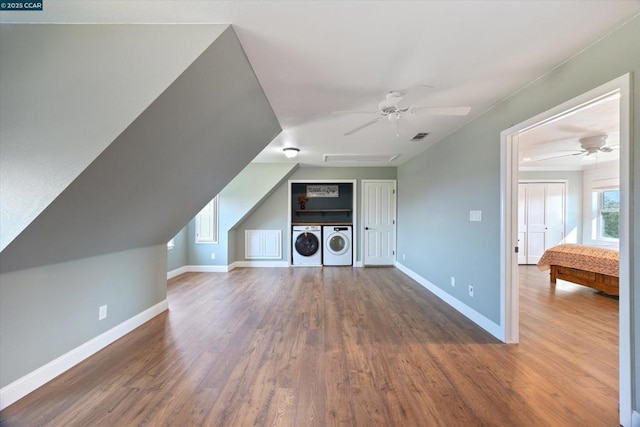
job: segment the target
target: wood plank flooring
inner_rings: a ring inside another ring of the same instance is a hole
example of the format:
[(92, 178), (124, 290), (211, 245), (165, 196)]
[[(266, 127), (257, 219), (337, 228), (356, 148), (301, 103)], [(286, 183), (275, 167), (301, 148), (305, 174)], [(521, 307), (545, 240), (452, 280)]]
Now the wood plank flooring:
[(551, 288), (546, 274), (533, 267), (521, 267), (521, 344), (503, 345), (394, 268), (321, 268), (238, 269), (228, 273), (188, 273), (168, 282), (168, 296), (170, 309), (0, 413), (1, 426), (361, 426), (618, 426), (618, 381), (617, 350), (618, 301), (587, 288), (561, 281)]

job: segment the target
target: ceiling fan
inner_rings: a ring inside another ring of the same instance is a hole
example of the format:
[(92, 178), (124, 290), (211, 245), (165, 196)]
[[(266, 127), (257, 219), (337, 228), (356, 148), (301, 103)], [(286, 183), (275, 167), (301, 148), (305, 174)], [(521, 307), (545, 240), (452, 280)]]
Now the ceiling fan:
[(377, 123), (386, 120), (395, 124), (396, 130), (398, 136), (398, 122), (403, 118), (418, 114), (448, 116), (457, 116), (466, 115), (470, 112), (470, 107), (436, 107), (416, 106), (408, 105), (407, 101), (406, 92), (396, 91), (391, 91), (386, 94), (384, 99), (379, 103), (377, 111), (336, 111), (331, 114), (374, 114), (378, 117), (344, 133), (344, 136), (348, 136)]
[(609, 153), (618, 148), (617, 146), (607, 146), (606, 141), (609, 135), (596, 135), (578, 139), (582, 148), (573, 153), (540, 159), (537, 161), (541, 161), (574, 156), (583, 156), (584, 159), (597, 155), (598, 152)]

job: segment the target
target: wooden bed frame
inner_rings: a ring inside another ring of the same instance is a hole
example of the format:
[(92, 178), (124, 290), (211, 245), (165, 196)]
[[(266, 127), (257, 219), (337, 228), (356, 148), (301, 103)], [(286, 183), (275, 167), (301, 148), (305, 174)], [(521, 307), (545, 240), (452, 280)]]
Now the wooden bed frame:
[(619, 279), (618, 277), (566, 267), (555, 265), (550, 265), (550, 281), (555, 284), (557, 279), (563, 280), (589, 287), (610, 295), (619, 296)]

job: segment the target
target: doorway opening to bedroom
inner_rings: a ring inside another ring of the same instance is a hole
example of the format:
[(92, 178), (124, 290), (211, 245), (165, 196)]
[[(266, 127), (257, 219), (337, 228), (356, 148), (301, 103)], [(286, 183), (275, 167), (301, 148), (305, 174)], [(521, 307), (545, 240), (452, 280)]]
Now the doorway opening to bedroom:
[[(613, 337), (613, 347), (618, 332), (618, 360), (608, 361), (618, 365), (620, 408), (621, 415), (631, 409), (631, 353), (629, 280), (630, 276), (630, 204), (624, 202), (630, 200), (630, 75), (625, 75), (502, 132), (501, 137), (501, 196), (502, 200), (501, 285), (501, 322), (507, 343), (520, 343), (521, 314), (526, 321), (549, 322), (549, 332), (553, 331), (550, 316), (559, 314), (554, 309), (543, 313), (520, 313), (519, 298), (536, 298), (540, 294), (553, 302), (572, 292), (582, 293), (585, 298), (599, 297), (609, 311), (617, 309), (617, 316), (608, 319), (616, 324), (608, 332), (596, 331)], [(619, 248), (619, 299), (613, 307), (611, 298), (596, 294), (596, 290), (564, 281), (551, 284), (549, 272), (540, 272), (536, 264), (546, 249), (559, 243), (571, 243), (615, 247)], [(530, 189), (522, 185), (534, 184)], [(531, 200), (526, 197), (530, 192)]]

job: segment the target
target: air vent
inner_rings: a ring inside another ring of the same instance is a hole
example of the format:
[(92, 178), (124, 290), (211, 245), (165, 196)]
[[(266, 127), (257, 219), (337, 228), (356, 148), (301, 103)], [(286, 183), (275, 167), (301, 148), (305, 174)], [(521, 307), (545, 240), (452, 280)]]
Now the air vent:
[(415, 141), (421, 140), (423, 139), (430, 134), (427, 132), (420, 132), (422, 133), (418, 133), (410, 140)]
[(386, 162), (390, 162), (398, 158), (401, 154), (374, 155), (346, 154), (324, 154), (324, 162)]

